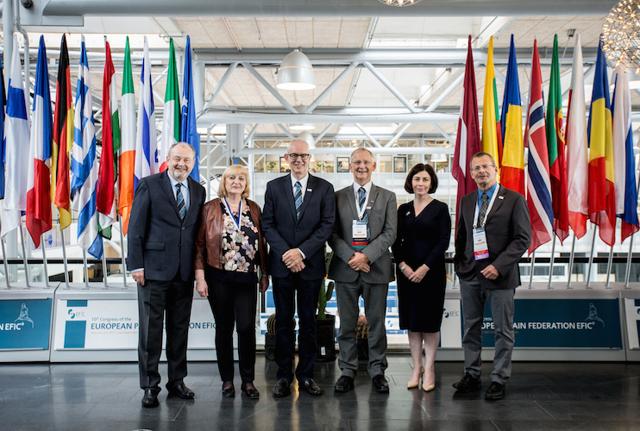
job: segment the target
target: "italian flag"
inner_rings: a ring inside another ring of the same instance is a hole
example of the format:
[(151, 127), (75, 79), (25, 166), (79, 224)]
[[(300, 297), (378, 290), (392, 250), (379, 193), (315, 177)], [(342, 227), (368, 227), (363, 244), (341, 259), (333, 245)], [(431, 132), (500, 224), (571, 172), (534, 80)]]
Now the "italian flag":
[(180, 136), (180, 96), (173, 39), (170, 39), (168, 74), (167, 78), (164, 102), (162, 134), (158, 156), (158, 160), (160, 163), (160, 171), (163, 172), (167, 169), (167, 158), (169, 150), (173, 144), (179, 142)]

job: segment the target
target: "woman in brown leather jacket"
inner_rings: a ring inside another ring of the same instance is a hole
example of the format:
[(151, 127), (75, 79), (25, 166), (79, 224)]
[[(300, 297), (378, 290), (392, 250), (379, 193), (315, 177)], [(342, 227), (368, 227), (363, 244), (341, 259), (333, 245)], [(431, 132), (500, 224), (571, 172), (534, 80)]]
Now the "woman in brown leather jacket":
[[(255, 326), (257, 294), (257, 282), (262, 292), (268, 288), (269, 280), (267, 272), (267, 245), (261, 229), (261, 212), (259, 206), (249, 199), (249, 172), (245, 166), (233, 165), (225, 170), (220, 182), (218, 197), (206, 203), (202, 210), (202, 221), (196, 241), (195, 273), (197, 290), (200, 295), (208, 298), (216, 324), (215, 341), (219, 372), (223, 382), (222, 389), (223, 396), (230, 398), (235, 396), (233, 353), (233, 331), (235, 322), (238, 338), (239, 370), (242, 381), (241, 390), (250, 399), (259, 399), (259, 393), (253, 383), (256, 351)], [(257, 270), (258, 266), (260, 270), (260, 279)]]

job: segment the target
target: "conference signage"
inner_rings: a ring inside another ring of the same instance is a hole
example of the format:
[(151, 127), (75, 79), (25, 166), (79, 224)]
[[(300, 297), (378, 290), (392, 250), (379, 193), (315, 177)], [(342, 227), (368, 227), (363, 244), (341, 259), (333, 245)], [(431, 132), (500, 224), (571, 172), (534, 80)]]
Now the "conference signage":
[(630, 350), (636, 350), (640, 349), (640, 343), (639, 339), (640, 329), (640, 299), (630, 298), (625, 298), (625, 308), (628, 339), (628, 346)]
[(49, 338), (51, 325), (52, 299), (47, 298), (45, 299), (34, 299), (0, 300), (0, 350), (45, 350), (49, 349)]
[[(136, 350), (138, 343), (138, 328), (139, 324), (137, 300), (131, 299), (108, 300), (104, 299), (65, 299), (57, 301), (57, 309), (55, 327), (56, 334), (54, 344), (55, 350)], [(215, 326), (208, 301), (204, 300), (194, 300), (192, 310), (189, 334), (188, 349), (214, 349)]]
[[(622, 349), (622, 340), (618, 299), (516, 299), (514, 323), (515, 335), (515, 347), (528, 348), (583, 348)], [(485, 315), (482, 327), (482, 344), (486, 347), (494, 347), (494, 325), (488, 300), (485, 309)]]

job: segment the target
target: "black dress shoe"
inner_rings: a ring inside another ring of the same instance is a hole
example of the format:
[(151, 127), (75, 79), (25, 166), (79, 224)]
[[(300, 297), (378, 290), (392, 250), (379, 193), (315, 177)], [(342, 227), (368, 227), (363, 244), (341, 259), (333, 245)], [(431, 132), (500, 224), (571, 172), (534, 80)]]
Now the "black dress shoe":
[(273, 388), (272, 393), (274, 397), (279, 398), (285, 397), (289, 395), (290, 395), (291, 391), (290, 390), (290, 383), (287, 379), (281, 378), (276, 383)]
[(253, 399), (255, 400), (259, 399), (260, 394), (256, 387), (250, 382), (243, 383), (245, 382), (243, 382), (241, 386), (241, 390), (244, 395), (246, 395), (249, 399)]
[(506, 393), (505, 389), (505, 385), (497, 382), (492, 382), (485, 393), (485, 400), (493, 401), (503, 399)]
[(221, 390), (223, 397), (228, 398), (234, 398), (235, 396), (235, 386), (234, 388), (233, 382), (224, 382)]
[(147, 408), (156, 408), (159, 404), (158, 398), (157, 396), (161, 389), (157, 388), (145, 388), (143, 397), (141, 401), (142, 407)]
[(374, 376), (372, 380), (372, 383), (377, 393), (389, 393), (389, 385), (387, 380), (383, 374), (379, 374), (379, 375)]
[(323, 391), (315, 381), (311, 378), (306, 378), (301, 381), (301, 383), (299, 380), (299, 387), (301, 388), (310, 395), (315, 396), (319, 396), (323, 394)]
[(181, 380), (180, 382), (171, 384), (168, 383), (166, 386), (169, 393), (168, 397), (176, 397), (187, 400), (194, 400), (195, 396), (194, 392), (185, 385)]
[(481, 382), (479, 378), (471, 376), (469, 373), (465, 373), (463, 377), (459, 381), (454, 383), (453, 386), (457, 391), (457, 393), (468, 393), (480, 390)]
[(334, 391), (338, 393), (345, 393), (350, 391), (354, 389), (354, 379), (351, 377), (343, 375), (336, 382), (334, 387)]

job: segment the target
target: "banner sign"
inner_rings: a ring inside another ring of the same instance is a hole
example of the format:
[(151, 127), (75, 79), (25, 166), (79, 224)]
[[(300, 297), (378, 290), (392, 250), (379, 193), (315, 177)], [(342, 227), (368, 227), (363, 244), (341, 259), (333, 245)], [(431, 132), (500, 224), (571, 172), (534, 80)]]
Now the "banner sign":
[(640, 349), (640, 343), (639, 339), (640, 329), (640, 299), (625, 298), (625, 309), (627, 329), (628, 339), (628, 346), (630, 350), (636, 350)]
[(0, 300), (0, 350), (45, 350), (49, 349), (49, 340), (51, 325), (52, 299), (47, 298), (45, 299), (22, 299)]
[[(57, 301), (57, 309), (55, 327), (56, 334), (54, 345), (55, 350), (75, 349), (98, 350), (136, 350), (138, 345), (138, 304), (136, 299), (120, 299), (116, 300), (100, 299), (66, 299)], [(188, 348), (205, 349), (214, 349), (214, 344), (215, 327), (208, 301), (204, 300), (194, 300), (192, 309), (189, 333)], [(167, 342), (165, 337), (162, 342)]]
[[(514, 324), (515, 336), (515, 346), (529, 348), (595, 348), (622, 349), (622, 342), (619, 307), (618, 299), (515, 299), (515, 308)], [(491, 316), (490, 303), (485, 303), (485, 315), (482, 328), (482, 343), (484, 347), (494, 347), (494, 323)]]

